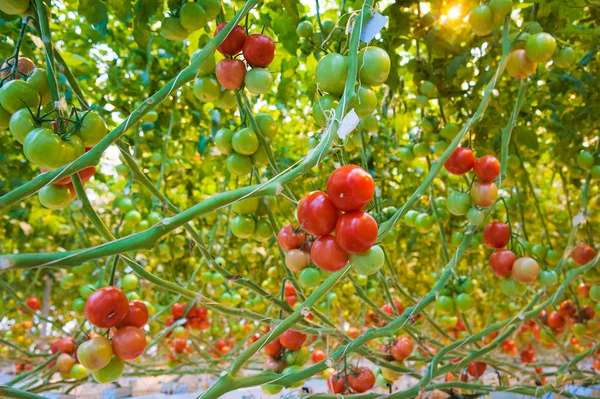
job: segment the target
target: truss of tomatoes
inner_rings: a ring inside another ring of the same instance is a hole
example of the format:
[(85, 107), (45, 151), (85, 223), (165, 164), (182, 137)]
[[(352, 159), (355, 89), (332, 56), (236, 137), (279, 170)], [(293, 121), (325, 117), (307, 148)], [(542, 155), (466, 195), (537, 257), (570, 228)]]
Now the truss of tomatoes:
[[(238, 89), (244, 85), (250, 93), (258, 95), (269, 91), (273, 83), (273, 79), (270, 72), (266, 69), (274, 59), (275, 53), (275, 43), (269, 36), (256, 33), (248, 35), (242, 26), (236, 25), (216, 50), (227, 57), (217, 63), (215, 71), (218, 82), (226, 89)], [(221, 22), (215, 32), (215, 36), (226, 26), (228, 22)], [(245, 62), (236, 58), (240, 53), (243, 55)], [(252, 69), (247, 70), (247, 65)]]
[[(301, 230), (317, 238), (310, 246), (310, 258), (314, 264), (324, 271), (333, 272), (341, 270), (349, 261), (359, 274), (367, 275), (375, 273), (383, 266), (384, 258), (383, 250), (378, 246), (374, 245), (377, 238), (378, 228), (376, 220), (367, 212), (362, 210), (373, 198), (375, 191), (374, 180), (368, 172), (356, 165), (345, 165), (335, 170), (329, 177), (327, 184), (327, 193), (316, 191), (307, 194), (298, 202), (297, 217)], [(304, 234), (294, 230), (292, 226), (286, 226), (278, 233), (278, 243), (284, 249), (290, 251), (300, 249), (304, 240)]]

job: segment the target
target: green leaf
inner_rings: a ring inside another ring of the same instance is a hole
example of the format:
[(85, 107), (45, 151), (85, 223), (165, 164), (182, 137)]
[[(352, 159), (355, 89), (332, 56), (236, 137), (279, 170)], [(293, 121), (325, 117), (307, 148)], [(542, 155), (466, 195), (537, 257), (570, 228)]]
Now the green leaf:
[(111, 10), (118, 19), (122, 21), (127, 21), (131, 18), (132, 14), (132, 0), (108, 0), (108, 4)]
[(290, 16), (294, 22), (295, 25), (297, 25), (299, 20), (298, 5), (298, 1), (296, 0), (282, 0), (282, 1), (284, 8)]
[(100, 32), (104, 35), (106, 35), (108, 22), (108, 10), (105, 4), (98, 0), (80, 0), (78, 10), (79, 14), (83, 15), (90, 24)]

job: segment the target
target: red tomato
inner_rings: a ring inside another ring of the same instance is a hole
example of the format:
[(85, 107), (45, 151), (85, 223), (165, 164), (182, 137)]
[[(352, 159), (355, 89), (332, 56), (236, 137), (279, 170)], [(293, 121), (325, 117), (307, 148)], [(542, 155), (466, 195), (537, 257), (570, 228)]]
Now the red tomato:
[(278, 243), (281, 248), (287, 251), (300, 248), (302, 244), (306, 238), (306, 234), (300, 230), (296, 230), (292, 224), (289, 224), (282, 227), (278, 233), (277, 238)]
[(327, 380), (327, 385), (330, 391), (335, 394), (342, 393), (345, 391), (345, 377), (343, 371), (338, 371), (330, 374)]
[(596, 358), (595, 358), (593, 362), (593, 368), (598, 371), (600, 371), (600, 357)]
[(331, 233), (336, 227), (336, 223), (340, 213), (333, 203), (326, 194), (321, 191), (314, 191), (304, 196), (298, 204), (297, 211), (297, 217), (303, 229), (310, 234), (317, 236), (325, 236)]
[(129, 303), (129, 310), (124, 320), (120, 324), (122, 327), (127, 326), (132, 326), (136, 327), (141, 328), (148, 322), (149, 315), (148, 314), (148, 310), (144, 302), (138, 300), (134, 300)]
[(85, 312), (86, 317), (91, 324), (99, 328), (111, 328), (116, 326), (121, 323), (126, 316), (129, 310), (129, 303), (126, 296), (119, 287), (109, 286), (98, 289), (91, 294), (86, 301)]
[(367, 171), (356, 165), (345, 165), (335, 170), (329, 177), (327, 184), (327, 194), (336, 207), (345, 212), (358, 211), (369, 203), (373, 197), (375, 188), (373, 177)]
[(494, 180), (499, 176), (500, 172), (500, 164), (497, 158), (491, 155), (486, 155), (482, 157), (475, 160), (473, 167), (474, 173), (477, 178), (482, 181), (486, 182), (490, 182)]
[(473, 152), (469, 148), (457, 147), (445, 163), (444, 166), (449, 173), (456, 175), (462, 175), (470, 171), (473, 167), (475, 162), (475, 158)]
[(167, 318), (165, 322), (165, 326), (169, 327), (170, 326), (174, 324), (175, 320), (175, 318), (174, 317), (171, 317)]
[(40, 302), (37, 298), (33, 297), (31, 297), (27, 299), (26, 302), (27, 307), (34, 311), (38, 311), (41, 306), (41, 304)]
[(409, 357), (412, 353), (414, 348), (413, 343), (411, 339), (407, 337), (400, 337), (396, 342), (391, 348), (391, 354), (394, 359), (398, 361), (402, 361)]
[(312, 354), (312, 359), (313, 363), (318, 363), (326, 359), (326, 353), (323, 351), (319, 349), (315, 349)]
[(206, 320), (202, 320), (199, 322), (199, 326), (198, 326), (200, 330), (204, 331), (209, 329), (211, 325), (210, 321)]
[(560, 330), (561, 329), (565, 326), (566, 322), (565, 318), (559, 313), (556, 311), (552, 311), (548, 316), (548, 321), (547, 319), (548, 326), (556, 330)]
[[(95, 166), (91, 166), (83, 169), (78, 172), (77, 172), (79, 176), (83, 183), (87, 182), (95, 173), (96, 172), (96, 168)], [(53, 184), (60, 185), (67, 185), (71, 183), (71, 176), (67, 176), (53, 183)], [(40, 169), (42, 173), (46, 172), (48, 171), (42, 168)]]
[(350, 373), (348, 377), (348, 383), (351, 388), (358, 393), (363, 393), (373, 388), (375, 384), (375, 377), (372, 371), (365, 367), (361, 367), (355, 371)]
[(561, 303), (558, 311), (562, 316), (567, 317), (573, 317), (577, 311), (577, 307), (569, 300), (566, 300)]
[(471, 199), (475, 205), (485, 208), (492, 206), (496, 200), (498, 195), (498, 191), (497, 187), (494, 183), (490, 182), (475, 182), (471, 188), (470, 195)]
[(584, 243), (581, 243), (574, 248), (571, 253), (571, 257), (580, 265), (584, 265), (590, 262), (596, 255), (596, 250), (590, 246)]
[(279, 355), (282, 349), (282, 345), (281, 345), (279, 337), (264, 346), (265, 351), (269, 356), (276, 357)]
[(508, 225), (498, 221), (490, 222), (484, 229), (483, 234), (483, 239), (486, 245), (491, 248), (498, 249), (505, 247), (509, 242), (511, 235), (510, 228)]
[(77, 348), (74, 343), (74, 337), (66, 337), (58, 340), (54, 342), (51, 346), (51, 353), (54, 354), (58, 352), (72, 354)]
[(223, 59), (218, 62), (215, 70), (216, 76), (221, 86), (227, 89), (238, 89), (244, 82), (246, 71), (245, 65), (242, 60), (234, 59)]
[(287, 302), (289, 306), (293, 306), (297, 301), (297, 299), (296, 295), (286, 295), (285, 297), (285, 301)]
[[(217, 49), (221, 54), (233, 56), (241, 52), (245, 41), (247, 37), (246, 32), (242, 26), (236, 25), (233, 29)], [(219, 24), (215, 32), (215, 36), (227, 25), (226, 21)]]
[(201, 320), (205, 320), (208, 316), (208, 309), (204, 307), (200, 307), (199, 309), (198, 307), (196, 313), (198, 318)]
[(248, 36), (243, 45), (243, 54), (245, 59), (250, 66), (263, 68), (268, 66), (273, 61), (275, 54), (275, 43), (271, 38), (263, 34), (252, 34)]
[[(382, 306), (381, 306), (380, 310), (386, 314), (392, 317), (395, 316), (395, 312), (391, 304), (387, 303)], [(398, 312), (398, 314), (402, 314), (405, 308), (401, 302), (397, 300), (394, 300), (394, 305)]]
[(350, 338), (355, 339), (360, 335), (358, 328), (354, 327), (350, 327), (347, 332), (347, 334)]
[(591, 288), (591, 285), (586, 283), (580, 283), (578, 287), (577, 288), (577, 292), (579, 296), (587, 298), (588, 296), (589, 298), (589, 292)]
[(176, 303), (172, 305), (171, 312), (174, 318), (177, 319), (182, 318), (185, 312), (185, 307), (184, 305), (179, 303)]
[(289, 350), (296, 350), (300, 348), (305, 341), (307, 337), (307, 335), (301, 332), (293, 330), (288, 330), (282, 334), (279, 338), (281, 345), (285, 348)]
[(366, 212), (360, 210), (358, 211), (343, 214), (338, 218), (336, 226), (336, 241), (341, 248), (347, 252), (352, 253), (361, 253), (370, 249), (376, 241), (378, 232), (378, 228), (376, 220)]
[(133, 326), (128, 326), (121, 328), (114, 333), (112, 339), (112, 346), (113, 352), (120, 360), (133, 360), (139, 357), (144, 352), (146, 345), (146, 339), (142, 330)]
[(183, 352), (186, 348), (187, 347), (187, 343), (186, 339), (182, 338), (177, 338), (172, 341), (171, 346), (174, 352), (179, 354)]
[(334, 272), (343, 268), (348, 262), (349, 256), (347, 252), (345, 251), (338, 245), (334, 236), (329, 235), (318, 238), (313, 244), (311, 250), (311, 259), (320, 269), (330, 272)]
[(293, 284), (288, 282), (288, 283), (285, 284), (284, 289), (284, 294), (287, 295), (294, 295), (296, 294), (296, 290)]
[(504, 249), (500, 249), (491, 254), (489, 260), (489, 264), (496, 275), (500, 277), (507, 277), (511, 275), (513, 265), (516, 260), (516, 255), (512, 251)]
[(588, 306), (583, 306), (579, 312), (577, 316), (583, 320), (592, 320), (595, 316), (595, 311), (592, 307)]
[(477, 378), (481, 377), (485, 371), (487, 367), (486, 363), (475, 361), (476, 362), (471, 362), (468, 367), (468, 372), (472, 377)]

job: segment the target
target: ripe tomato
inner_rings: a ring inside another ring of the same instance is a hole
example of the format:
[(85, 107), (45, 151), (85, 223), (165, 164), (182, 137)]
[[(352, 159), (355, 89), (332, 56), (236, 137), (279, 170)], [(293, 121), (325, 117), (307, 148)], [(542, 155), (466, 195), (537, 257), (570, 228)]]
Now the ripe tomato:
[(285, 263), (288, 268), (289, 269), (294, 272), (299, 272), (310, 265), (311, 258), (309, 254), (299, 249), (292, 249), (287, 252), (285, 256)]
[(319, 349), (315, 349), (312, 354), (311, 358), (312, 358), (313, 363), (318, 363), (326, 359), (326, 353), (323, 351)]
[(217, 63), (215, 72), (220, 85), (227, 89), (237, 89), (243, 84), (246, 73), (246, 68), (242, 60), (234, 59), (222, 59)]
[(489, 264), (495, 274), (500, 277), (507, 277), (511, 275), (514, 262), (517, 260), (516, 255), (512, 251), (504, 249), (500, 249), (491, 254), (489, 260)]
[(562, 329), (565, 325), (566, 324), (566, 320), (561, 314), (556, 311), (552, 311), (548, 316), (547, 322), (548, 326), (554, 329), (554, 330), (558, 330)]
[(185, 338), (176, 338), (172, 340), (171, 346), (172, 348), (175, 353), (181, 353), (185, 350), (187, 346), (187, 342)]
[(505, 247), (509, 243), (511, 235), (510, 231), (510, 227), (506, 224), (498, 221), (490, 222), (484, 229), (483, 234), (483, 239), (486, 245), (491, 248), (495, 249), (499, 249)]
[(494, 183), (490, 182), (475, 182), (471, 188), (470, 195), (471, 199), (475, 205), (485, 208), (492, 206), (496, 200), (498, 195), (498, 191), (497, 187)]
[(278, 243), (281, 248), (287, 251), (300, 248), (300, 247), (306, 238), (306, 234), (300, 230), (296, 230), (292, 224), (289, 224), (282, 227), (278, 233), (277, 238)]
[[(217, 49), (221, 54), (233, 56), (241, 52), (245, 42), (247, 38), (246, 32), (242, 26), (236, 25), (229, 34), (223, 41)], [(220, 23), (215, 31), (215, 38), (219, 32), (227, 25), (226, 21)]]
[(110, 341), (104, 337), (98, 336), (90, 339), (82, 343), (77, 350), (77, 357), (80, 363), (90, 371), (96, 371), (101, 369), (109, 363), (112, 357), (113, 353), (112, 347)]
[(31, 310), (36, 311), (40, 309), (41, 305), (40, 300), (34, 297), (31, 297), (26, 300), (26, 304)]
[(303, 229), (310, 234), (317, 236), (325, 236), (329, 234), (335, 229), (337, 220), (340, 213), (331, 200), (326, 194), (321, 191), (313, 191), (302, 198), (298, 204), (297, 211), (297, 217), (300, 224)]
[[(14, 78), (19, 79), (29, 76), (35, 69), (35, 65), (32, 60), (26, 57), (20, 57), (16, 63), (17, 67), (16, 72)], [(11, 58), (3, 63), (1, 67), (0, 77), (3, 78), (7, 77), (10, 75), (15, 64), (15, 59)], [(6, 81), (11, 80), (10, 78)]]
[(390, 57), (386, 51), (377, 47), (370, 46), (364, 48), (358, 53), (359, 79), (361, 83), (371, 86), (378, 86), (384, 84), (390, 74), (391, 64)]
[(375, 377), (372, 371), (366, 367), (362, 367), (358, 369), (349, 373), (348, 378), (348, 383), (351, 388), (358, 393), (363, 393), (373, 388), (375, 384)]
[(121, 289), (113, 286), (109, 286), (98, 289), (91, 294), (86, 301), (85, 312), (86, 317), (91, 324), (99, 328), (111, 328), (116, 326), (123, 321), (129, 310), (129, 304), (127, 298)]
[(125, 318), (120, 324), (123, 328), (123, 326), (132, 326), (136, 327), (141, 328), (148, 322), (149, 315), (148, 314), (148, 310), (145, 303), (139, 300), (134, 300), (129, 303), (129, 310)]
[(289, 350), (296, 350), (300, 348), (305, 341), (307, 337), (307, 335), (301, 332), (293, 330), (288, 330), (282, 334), (279, 338), (281, 346)]
[(473, 168), (475, 176), (480, 180), (485, 182), (489, 182), (495, 180), (499, 176), (500, 172), (500, 164), (497, 158), (491, 155), (486, 155), (482, 157), (477, 159), (476, 158)]
[(457, 147), (445, 163), (444, 166), (449, 173), (456, 175), (462, 175), (468, 172), (472, 169), (475, 162), (475, 158), (473, 152), (469, 148)]
[(264, 346), (265, 351), (269, 356), (276, 357), (279, 355), (282, 349), (282, 345), (281, 345), (279, 337)]
[(528, 58), (524, 49), (518, 49), (511, 52), (508, 56), (506, 68), (507, 73), (512, 77), (516, 79), (522, 79), (530, 77), (536, 70), (537, 64)]
[(284, 287), (284, 294), (287, 295), (294, 295), (296, 294), (296, 290), (293, 284), (289, 282), (287, 282)]
[(23, 146), (24, 155), (30, 161), (42, 168), (49, 170), (53, 170), (73, 161), (84, 153), (84, 147), (82, 139), (76, 135), (71, 135), (68, 140), (64, 140), (60, 136), (50, 129), (44, 128), (38, 128), (31, 131), (25, 138)]
[(133, 360), (139, 357), (144, 352), (146, 345), (146, 338), (142, 330), (133, 326), (127, 326), (121, 328), (114, 333), (112, 339), (112, 346), (113, 352), (120, 360)]
[(565, 300), (560, 304), (558, 312), (563, 316), (566, 317), (573, 317), (577, 311), (577, 307), (569, 300)]
[(64, 353), (68, 353), (70, 354), (74, 352), (77, 348), (74, 343), (74, 337), (66, 337), (58, 340), (54, 342), (51, 346), (51, 353), (54, 354), (58, 352)]
[[(79, 176), (83, 183), (84, 183), (92, 178), (91, 177), (95, 174), (96, 170), (96, 166), (91, 166), (83, 169), (78, 172), (77, 172)], [(67, 176), (53, 183), (53, 184), (58, 185), (67, 185), (71, 183), (71, 176)], [(42, 168), (41, 169), (42, 174), (43, 173), (48, 171)]]
[(373, 217), (366, 212), (361, 210), (342, 214), (338, 219), (336, 226), (336, 243), (345, 251), (351, 253), (361, 253), (370, 249), (377, 239), (378, 229), (377, 223)]
[(355, 165), (345, 165), (335, 170), (329, 177), (327, 183), (327, 194), (335, 206), (339, 209), (345, 212), (355, 211), (359, 210), (369, 203), (373, 197), (375, 188), (374, 181), (371, 175), (359, 166)]
[(400, 337), (396, 342), (391, 348), (391, 354), (394, 359), (398, 361), (402, 361), (409, 357), (412, 353), (414, 348), (413, 343), (411, 339), (407, 337)]
[(172, 305), (171, 312), (174, 318), (177, 319), (182, 318), (184, 314), (185, 310), (185, 306), (183, 304), (179, 303), (176, 303)]
[(315, 73), (315, 78), (318, 89), (324, 92), (329, 93), (334, 96), (339, 96), (344, 92), (348, 71), (347, 57), (344, 56), (338, 53), (329, 53), (320, 59), (317, 65)]
[(243, 54), (244, 58), (250, 66), (262, 68), (266, 67), (273, 61), (275, 54), (275, 43), (270, 37), (263, 34), (251, 34), (246, 39), (243, 45)]
[(511, 273), (513, 278), (518, 281), (525, 283), (531, 283), (535, 281), (539, 275), (540, 269), (538, 263), (534, 259), (527, 257), (523, 257), (517, 259), (513, 264), (512, 271)]
[(573, 249), (571, 253), (571, 257), (574, 261), (580, 265), (584, 265), (590, 262), (596, 255), (596, 250), (590, 246), (584, 243), (580, 243)]
[(327, 384), (328, 388), (332, 393), (336, 394), (343, 393), (345, 390), (346, 380), (343, 371), (338, 371), (330, 374), (327, 380)]
[(394, 317), (396, 314), (394, 310), (394, 307), (395, 307), (398, 312), (398, 314), (402, 314), (403, 313), (405, 308), (402, 303), (398, 300), (393, 300), (394, 306), (393, 308), (391, 304), (387, 303), (381, 306), (380, 310), (389, 316)]
[(471, 362), (468, 367), (468, 372), (472, 377), (477, 378), (481, 377), (485, 371), (487, 367), (486, 363), (475, 361), (476, 362)]
[(336, 237), (330, 235), (319, 237), (313, 244), (311, 250), (311, 259), (320, 269), (330, 272), (334, 272), (343, 268), (348, 262), (349, 257), (347, 252), (340, 247), (336, 241)]

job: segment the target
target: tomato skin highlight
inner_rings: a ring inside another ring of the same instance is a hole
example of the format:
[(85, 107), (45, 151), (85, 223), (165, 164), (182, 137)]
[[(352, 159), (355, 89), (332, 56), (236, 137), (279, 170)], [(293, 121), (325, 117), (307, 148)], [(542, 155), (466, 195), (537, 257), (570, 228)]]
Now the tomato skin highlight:
[(475, 158), (473, 152), (469, 148), (457, 147), (445, 163), (444, 166), (449, 173), (456, 175), (462, 175), (468, 172), (472, 169), (475, 162)]
[(344, 165), (333, 172), (329, 177), (327, 183), (327, 194), (336, 207), (345, 212), (358, 211), (369, 203), (373, 197), (375, 189), (374, 181), (371, 175), (367, 171), (356, 165)]
[(495, 249), (499, 249), (505, 247), (509, 242), (511, 237), (510, 228), (508, 225), (498, 221), (490, 222), (484, 229), (483, 234), (483, 239), (485, 244), (489, 247)]
[(129, 303), (123, 291), (116, 287), (111, 286), (98, 289), (91, 294), (86, 301), (85, 312), (86, 317), (90, 323), (99, 328), (111, 328), (117, 326), (126, 316), (129, 310)]
[(235, 59), (223, 59), (217, 63), (215, 72), (216, 72), (217, 79), (222, 86), (227, 89), (237, 89), (243, 84), (246, 73), (246, 68), (242, 60)]
[(314, 191), (303, 197), (298, 204), (297, 211), (297, 217), (300, 224), (303, 229), (310, 234), (317, 236), (325, 236), (331, 233), (335, 228), (340, 212), (326, 194), (321, 191)]
[(342, 249), (337, 243), (335, 237), (331, 235), (319, 237), (313, 244), (311, 250), (311, 258), (314, 264), (323, 270), (330, 272), (334, 272), (343, 268), (348, 262), (349, 257), (347, 252)]
[(491, 155), (486, 155), (482, 157), (477, 159), (476, 159), (473, 166), (473, 170), (476, 177), (480, 180), (484, 182), (490, 182), (494, 180), (499, 176), (500, 172), (500, 164), (497, 158)]
[(339, 217), (336, 226), (336, 241), (343, 250), (350, 253), (362, 253), (370, 249), (377, 239), (378, 229), (377, 223), (373, 217), (366, 212), (362, 211), (354, 211), (356, 212), (344, 213)]
[(262, 34), (251, 34), (246, 39), (243, 45), (243, 52), (244, 58), (250, 66), (263, 68), (269, 66), (273, 60), (275, 55), (275, 43), (269, 36)]
[[(221, 54), (233, 56), (241, 52), (243, 48), (245, 42), (247, 38), (246, 32), (242, 26), (236, 25), (229, 34), (223, 41), (217, 49)], [(220, 23), (215, 31), (214, 37), (227, 25), (226, 21)]]

